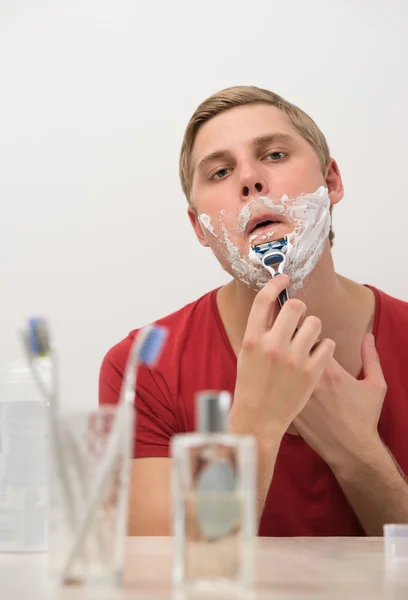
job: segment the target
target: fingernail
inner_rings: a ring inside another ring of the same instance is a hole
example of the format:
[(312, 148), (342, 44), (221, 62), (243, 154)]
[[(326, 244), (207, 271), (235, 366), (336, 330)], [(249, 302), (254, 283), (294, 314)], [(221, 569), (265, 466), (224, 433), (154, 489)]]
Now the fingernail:
[(368, 342), (370, 346), (375, 347), (375, 340), (374, 335), (370, 333), (368, 337)]

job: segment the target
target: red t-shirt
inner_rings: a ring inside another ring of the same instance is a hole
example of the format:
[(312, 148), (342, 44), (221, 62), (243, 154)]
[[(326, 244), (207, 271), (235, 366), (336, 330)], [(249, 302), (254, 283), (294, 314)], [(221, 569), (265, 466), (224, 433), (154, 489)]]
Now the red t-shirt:
[[(237, 361), (225, 331), (216, 303), (216, 289), (201, 298), (157, 322), (168, 329), (169, 335), (159, 362), (154, 368), (140, 367), (136, 400), (137, 414), (136, 437), (134, 451), (134, 457), (169, 457), (169, 439), (176, 433), (193, 431), (195, 426), (194, 403), (196, 392), (207, 389), (234, 391)], [(264, 536), (343, 536), (364, 535), (364, 531), (329, 467), (307, 444), (301, 437), (284, 433), (258, 533)], [(373, 332), (388, 388), (379, 424), (380, 435), (404, 472), (408, 473), (408, 303), (395, 299), (372, 287), (375, 297), (375, 316)], [(117, 403), (128, 353), (136, 330), (107, 353), (101, 368), (100, 379), (100, 403)]]

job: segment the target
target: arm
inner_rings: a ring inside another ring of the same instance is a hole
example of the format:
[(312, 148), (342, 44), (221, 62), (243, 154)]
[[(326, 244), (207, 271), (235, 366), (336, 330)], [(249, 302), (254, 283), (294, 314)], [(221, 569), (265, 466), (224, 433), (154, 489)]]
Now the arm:
[(272, 479), (277, 456), (279, 449), (281, 439), (281, 435), (269, 444), (258, 442), (258, 449), (257, 496), (257, 505), (258, 525), (262, 516), (268, 492)]
[(167, 536), (172, 534), (171, 517), (171, 458), (141, 458), (132, 460), (131, 473), (128, 530), (128, 536)]
[(391, 455), (378, 437), (365, 455), (350, 458), (344, 463), (334, 468), (334, 473), (346, 496), (357, 515), (367, 535), (378, 536), (383, 535), (383, 525), (387, 523), (408, 523), (408, 485), (407, 481)]
[(288, 300), (276, 317), (275, 313), (278, 295), (289, 284), (289, 277), (282, 275), (272, 279), (256, 296), (249, 317), (237, 365), (237, 378), (233, 404), (230, 415), (230, 429), (232, 433), (255, 435), (258, 447), (258, 517), (261, 518), (272, 478), (277, 455), (283, 434), (308, 401), (314, 389), (334, 351), (335, 344), (330, 340), (317, 341), (321, 332), (321, 321), (314, 317), (308, 317), (301, 324), (306, 308), (305, 304), (297, 300)]
[(358, 381), (348, 373), (332, 358), (308, 403), (295, 421), (295, 425), (308, 444), (322, 457), (332, 470), (367, 534), (372, 535), (382, 535), (383, 525), (387, 523), (408, 523), (408, 483), (395, 461), (380, 439), (378, 432), (378, 423), (387, 387), (384, 378), (372, 335), (366, 335), (362, 344), (362, 359), (365, 378)]
[[(279, 292), (288, 286), (289, 278), (282, 275), (270, 281), (256, 297), (251, 312), (238, 362), (238, 371), (233, 405), (230, 416), (230, 429), (232, 433), (253, 434), (258, 442), (258, 514), (260, 519), (271, 481), (277, 453), (283, 433), (308, 400), (327, 363), (334, 351), (334, 343), (328, 339), (316, 344), (322, 328), (320, 321), (310, 316), (300, 325), (306, 306), (296, 299), (288, 301), (278, 315), (271, 329), (271, 321)], [(177, 431), (176, 415), (172, 411), (168, 388), (157, 373), (153, 374), (147, 369), (140, 369), (143, 376), (142, 386), (139, 381), (136, 405), (138, 413), (134, 457), (132, 468), (129, 525), (130, 533), (140, 535), (167, 535), (170, 530), (170, 489), (171, 463), (169, 457), (169, 441)], [(123, 370), (113, 365), (113, 361), (105, 360), (101, 373), (100, 401), (114, 401), (119, 392)]]

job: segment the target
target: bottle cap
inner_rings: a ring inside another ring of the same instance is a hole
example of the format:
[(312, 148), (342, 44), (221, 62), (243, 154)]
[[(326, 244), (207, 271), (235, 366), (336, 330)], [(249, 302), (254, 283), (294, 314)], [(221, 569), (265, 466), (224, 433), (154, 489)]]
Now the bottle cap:
[(408, 524), (387, 524), (383, 526), (384, 538), (384, 546), (387, 559), (408, 559)]
[(201, 433), (225, 433), (228, 429), (228, 416), (231, 405), (231, 394), (227, 391), (202, 391), (197, 394), (196, 399), (196, 429)]

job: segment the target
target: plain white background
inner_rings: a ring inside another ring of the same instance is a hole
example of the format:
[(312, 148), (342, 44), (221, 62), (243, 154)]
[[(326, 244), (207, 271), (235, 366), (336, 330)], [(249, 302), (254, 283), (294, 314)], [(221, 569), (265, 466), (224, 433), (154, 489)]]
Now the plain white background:
[(238, 84), (255, 85), (270, 88), (306, 110), (323, 130), (342, 171), (346, 192), (343, 202), (334, 210), (335, 245), (334, 254), (338, 272), (364, 283), (371, 283), (402, 299), (408, 299), (406, 234), (407, 218), (406, 172), (408, 128), (407, 108), (408, 4), (405, 0), (299, 0), (207, 1), (67, 0), (42, 1), (0, 0), (0, 367), (10, 359), (22, 356), (16, 331), (27, 316), (40, 314), (49, 317), (62, 367), (63, 400), (73, 407), (96, 405), (99, 367), (105, 352), (132, 329), (167, 314), (228, 280), (213, 256), (196, 241), (186, 216), (186, 203), (178, 181), (178, 152), (186, 123), (199, 102), (221, 88)]

